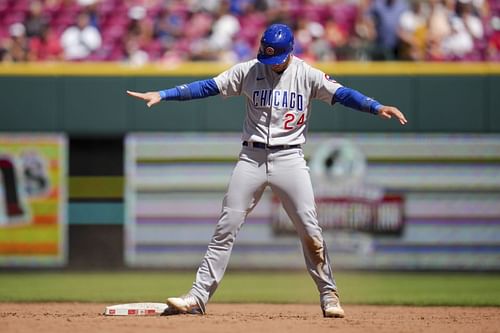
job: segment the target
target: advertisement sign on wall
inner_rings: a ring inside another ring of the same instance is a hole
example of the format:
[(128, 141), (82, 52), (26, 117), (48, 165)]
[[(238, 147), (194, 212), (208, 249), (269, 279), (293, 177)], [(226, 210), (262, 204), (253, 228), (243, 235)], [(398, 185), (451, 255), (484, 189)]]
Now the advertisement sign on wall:
[(66, 139), (63, 135), (3, 134), (0, 137), (0, 266), (63, 266), (66, 261), (66, 200)]
[[(339, 269), (482, 270), (500, 270), (500, 135), (345, 134), (337, 135), (311, 133), (303, 151), (308, 163), (315, 193), (318, 219), (335, 267)], [(132, 134), (126, 138), (126, 259), (129, 266), (139, 267), (195, 268), (200, 263), (219, 217), (223, 197), (241, 147), (239, 134)], [(294, 227), (275, 196), (269, 189), (248, 216), (235, 242), (230, 268), (299, 269), (303, 267), (301, 246)]]

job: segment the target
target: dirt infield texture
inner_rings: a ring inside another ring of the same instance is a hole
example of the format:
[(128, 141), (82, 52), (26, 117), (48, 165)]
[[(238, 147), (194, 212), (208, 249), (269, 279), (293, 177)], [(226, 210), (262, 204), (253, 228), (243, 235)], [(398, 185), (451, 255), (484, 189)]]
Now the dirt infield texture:
[(109, 317), (102, 315), (106, 304), (70, 303), (0, 303), (0, 332), (17, 332), (55, 333), (64, 332), (78, 333), (105, 332), (112, 333), (143, 332), (152, 333), (161, 332), (165, 333), (174, 332), (195, 333), (214, 332), (218, 333), (261, 332), (319, 333), (324, 332), (476, 332), (500, 332), (500, 308), (440, 307), (367, 306), (357, 305), (344, 305), (347, 317), (342, 319), (323, 318), (318, 305), (234, 304), (210, 304), (208, 308), (209, 313), (205, 316), (183, 315), (164, 317)]

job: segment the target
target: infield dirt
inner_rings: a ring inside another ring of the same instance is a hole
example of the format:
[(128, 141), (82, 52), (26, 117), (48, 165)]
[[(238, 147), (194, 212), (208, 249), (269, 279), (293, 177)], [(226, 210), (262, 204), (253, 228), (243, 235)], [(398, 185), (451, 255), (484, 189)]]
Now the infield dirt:
[(174, 332), (195, 333), (214, 332), (218, 333), (259, 332), (319, 333), (324, 332), (482, 332), (500, 332), (500, 308), (440, 307), (376, 306), (354, 305), (345, 305), (346, 318), (340, 319), (323, 318), (319, 306), (315, 305), (239, 304), (209, 304), (208, 314), (203, 316), (185, 315), (162, 317), (108, 317), (101, 314), (108, 304), (72, 303), (0, 303), (0, 332), (17, 332), (55, 333), (64, 332), (78, 333), (105, 332), (111, 333), (144, 332), (150, 333), (161, 332), (165, 333)]

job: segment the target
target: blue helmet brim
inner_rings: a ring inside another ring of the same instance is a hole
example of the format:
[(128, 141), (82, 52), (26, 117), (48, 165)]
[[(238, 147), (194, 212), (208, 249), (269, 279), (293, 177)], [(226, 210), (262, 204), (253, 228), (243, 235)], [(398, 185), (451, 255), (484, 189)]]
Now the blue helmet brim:
[(266, 65), (279, 65), (284, 63), (290, 53), (286, 53), (278, 55), (272, 56), (268, 56), (260, 52), (257, 56), (258, 61)]

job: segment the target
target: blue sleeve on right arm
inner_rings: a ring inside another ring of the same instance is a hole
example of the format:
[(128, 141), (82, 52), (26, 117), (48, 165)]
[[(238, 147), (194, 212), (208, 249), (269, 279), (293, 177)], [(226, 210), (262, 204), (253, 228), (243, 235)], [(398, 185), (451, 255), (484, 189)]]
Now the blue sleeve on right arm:
[(159, 92), (162, 100), (184, 100), (197, 99), (211, 96), (216, 95), (220, 93), (216, 83), (214, 79), (206, 79), (208, 80), (197, 81), (187, 84), (181, 85), (171, 89), (163, 90)]
[(382, 105), (375, 100), (364, 95), (358, 91), (350, 88), (344, 87), (339, 87), (336, 91), (333, 97), (333, 102), (338, 102), (345, 106), (364, 112), (366, 112), (374, 114), (378, 114), (379, 109)]

